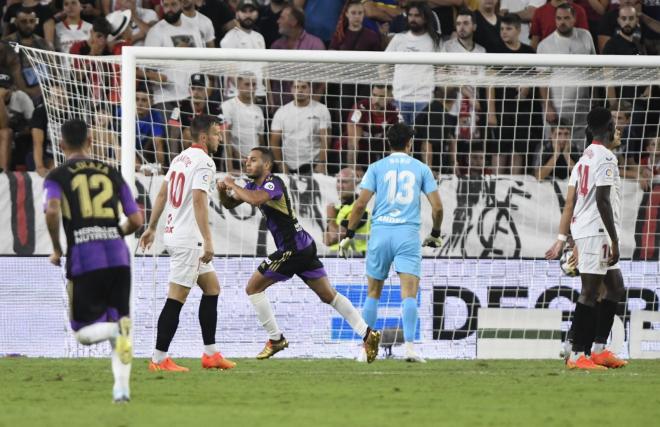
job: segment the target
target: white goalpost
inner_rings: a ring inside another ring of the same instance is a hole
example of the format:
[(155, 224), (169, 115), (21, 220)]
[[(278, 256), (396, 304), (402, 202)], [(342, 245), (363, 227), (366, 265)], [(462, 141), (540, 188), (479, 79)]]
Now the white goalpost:
[[(654, 179), (655, 147), (660, 119), (660, 58), (643, 56), (533, 55), (300, 51), (124, 47), (121, 57), (85, 57), (21, 48), (37, 71), (49, 119), (50, 137), (58, 163), (63, 159), (58, 146), (60, 125), (69, 117), (85, 117), (93, 131), (94, 156), (119, 167), (149, 219), (151, 206), (171, 159), (190, 144), (189, 119), (202, 112), (223, 117), (222, 148), (214, 155), (219, 179), (229, 172), (245, 181), (240, 159), (249, 145), (271, 145), (281, 156), (278, 162), (302, 226), (315, 238), (331, 282), (360, 309), (366, 297), (365, 258), (337, 259), (327, 230), (329, 206), (340, 205), (346, 181), (334, 177), (346, 168), (356, 171), (351, 179), (353, 188), (367, 165), (385, 154), (384, 134), (388, 125), (414, 117), (416, 134), (413, 155), (428, 163), (437, 176), (445, 210), (442, 232), (444, 244), (440, 250), (425, 249), (418, 303), (420, 316), (416, 338), (422, 355), (429, 358), (514, 357), (537, 358), (557, 357), (580, 288), (579, 279), (562, 275), (557, 262), (543, 260), (544, 252), (554, 241), (565, 196), (567, 171), (586, 145), (584, 119), (591, 106), (607, 105), (616, 113), (626, 144), (619, 154), (624, 180), (622, 267), (628, 291), (612, 336), (620, 355), (638, 357), (658, 349), (636, 345), (631, 355), (627, 344), (646, 336), (629, 328), (631, 312), (659, 312), (658, 256), (655, 208), (660, 209), (660, 174)], [(218, 314), (218, 344), (227, 357), (253, 357), (266, 340), (243, 289), (259, 262), (276, 248), (257, 209), (246, 206), (227, 211), (214, 198), (210, 202), (210, 219), (217, 255), (214, 264), (222, 285)], [(355, 357), (360, 341), (343, 321), (296, 278), (268, 289), (277, 318), (291, 344), (281, 357)], [(156, 322), (166, 296), (168, 261), (159, 237), (152, 252), (134, 256), (135, 355), (149, 356), (154, 346)], [(175, 356), (198, 357), (202, 347), (196, 312), (200, 294), (194, 290), (181, 314), (181, 322), (170, 351)], [(401, 338), (398, 279), (392, 271), (380, 300), (378, 328), (387, 329), (395, 357), (402, 354), (395, 337)], [(430, 230), (430, 215), (425, 201), (422, 214), (422, 235)], [(61, 356), (80, 355), (80, 351), (62, 348)], [(570, 132), (563, 140), (555, 134), (560, 127)]]

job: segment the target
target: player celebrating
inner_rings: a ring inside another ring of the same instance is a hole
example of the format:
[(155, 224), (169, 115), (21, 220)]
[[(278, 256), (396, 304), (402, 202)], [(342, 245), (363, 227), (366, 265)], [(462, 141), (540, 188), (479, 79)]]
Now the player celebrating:
[(428, 166), (410, 156), (414, 132), (409, 126), (401, 123), (390, 126), (387, 135), (391, 154), (369, 166), (360, 185), (361, 190), (350, 217), (346, 236), (340, 243), (340, 253), (346, 254), (353, 244), (352, 238), (369, 201), (376, 194), (375, 208), (372, 217), (372, 229), (367, 249), (366, 271), (368, 278), (368, 294), (362, 313), (369, 327), (374, 327), (377, 317), (377, 307), (384, 283), (393, 261), (400, 280), (405, 351), (405, 360), (412, 362), (426, 362), (414, 350), (413, 343), (418, 315), (416, 302), (421, 270), (421, 246), (419, 237), (421, 204), (421, 193), (425, 194), (431, 204), (433, 225), (430, 236), (425, 239), (423, 246), (441, 247), (440, 230), (443, 214), (443, 209), (436, 182)]
[(149, 367), (150, 371), (176, 371), (185, 372), (189, 369), (178, 365), (166, 354), (178, 326), (180, 311), (191, 289), (195, 284), (199, 285), (203, 292), (199, 308), (199, 319), (204, 345), (202, 357), (202, 368), (230, 369), (235, 367), (235, 363), (223, 358), (216, 347), (217, 306), (220, 286), (211, 261), (214, 254), (212, 238), (208, 218), (208, 194), (212, 189), (215, 173), (215, 165), (208, 153), (215, 153), (219, 145), (221, 132), (218, 119), (207, 115), (201, 115), (194, 118), (190, 127), (193, 144), (174, 159), (157, 196), (148, 228), (139, 241), (141, 247), (146, 250), (152, 245), (159, 219), (165, 208), (167, 221), (164, 233), (164, 242), (170, 257), (169, 290), (167, 300), (159, 318), (156, 345)]
[[(44, 182), (46, 198), (46, 221), (53, 247), (49, 262), (59, 266), (63, 253), (60, 243), (60, 217), (62, 216), (67, 242), (66, 273), (68, 291), (70, 298), (70, 322), (76, 338), (81, 344), (89, 345), (109, 340), (112, 348), (113, 398), (115, 403), (128, 402), (130, 398), (129, 384), (132, 354), (132, 344), (130, 334), (129, 301), (131, 284), (130, 253), (122, 237), (132, 233), (143, 225), (143, 220), (129, 188), (117, 170), (102, 162), (90, 158), (91, 144), (87, 125), (83, 120), (75, 119), (64, 123), (61, 128), (62, 141), (60, 145), (67, 161), (49, 173)], [(128, 218), (126, 222), (119, 224), (119, 202)]]
[[(621, 144), (610, 113), (606, 108), (597, 107), (588, 114), (587, 125), (594, 139), (573, 169), (569, 180), (566, 202), (561, 218), (557, 240), (546, 253), (546, 258), (554, 259), (559, 256), (567, 239), (569, 227), (579, 253), (578, 260), (582, 289), (574, 312), (572, 352), (566, 364), (569, 369), (600, 370), (625, 366), (627, 362), (618, 358), (604, 346), (610, 333), (618, 302), (622, 300), (625, 291), (622, 275), (618, 265), (619, 255), (618, 233), (621, 228), (621, 184), (616, 156), (610, 150)], [(595, 309), (601, 283), (606, 288), (599, 307)], [(595, 338), (590, 358), (585, 355), (591, 335)]]
[(319, 297), (323, 302), (332, 306), (351, 326), (356, 333), (363, 338), (367, 360), (370, 364), (377, 356), (380, 333), (369, 327), (348, 299), (337, 292), (330, 284), (323, 266), (316, 253), (316, 245), (313, 239), (298, 223), (284, 181), (271, 173), (275, 158), (268, 148), (258, 147), (251, 150), (247, 158), (246, 169), (248, 177), (253, 180), (243, 188), (236, 184), (232, 177), (227, 176), (223, 182), (218, 182), (218, 188), (222, 205), (230, 210), (244, 202), (258, 207), (266, 219), (266, 223), (276, 243), (277, 251), (271, 254), (260, 265), (249, 280), (246, 291), (261, 323), (268, 333), (269, 339), (262, 351), (257, 355), (257, 359), (266, 359), (289, 346), (288, 342), (279, 328), (270, 304), (264, 291), (274, 283), (290, 279), (294, 274), (299, 276)]

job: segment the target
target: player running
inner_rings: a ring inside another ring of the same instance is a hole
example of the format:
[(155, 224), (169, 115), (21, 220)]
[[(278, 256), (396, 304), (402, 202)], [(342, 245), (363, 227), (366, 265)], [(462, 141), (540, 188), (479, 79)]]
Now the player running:
[[(90, 345), (108, 340), (112, 346), (113, 398), (115, 403), (129, 402), (130, 398), (129, 386), (132, 356), (131, 323), (129, 316), (129, 304), (131, 284), (130, 252), (122, 237), (134, 233), (143, 223), (142, 216), (128, 186), (118, 171), (105, 163), (90, 158), (91, 144), (87, 125), (83, 120), (75, 119), (64, 123), (61, 128), (62, 140), (60, 144), (67, 161), (49, 173), (44, 181), (46, 222), (53, 247), (50, 262), (59, 267), (63, 253), (60, 243), (60, 216), (62, 218), (67, 244), (66, 271), (70, 313), (70, 322), (76, 338), (81, 344)], [(120, 224), (119, 202), (128, 220)]]
[[(368, 278), (368, 293), (363, 310), (363, 316), (369, 326), (374, 328), (377, 318), (377, 309), (384, 282), (393, 262), (400, 279), (404, 339), (405, 343), (405, 360), (412, 362), (426, 362), (423, 358), (414, 351), (413, 344), (418, 316), (416, 298), (418, 292), (421, 269), (421, 246), (441, 247), (440, 231), (443, 215), (443, 209), (436, 182), (428, 166), (410, 156), (414, 132), (409, 126), (400, 123), (390, 126), (387, 135), (391, 154), (369, 166), (360, 185), (361, 190), (350, 217), (346, 236), (340, 243), (340, 253), (345, 256), (353, 244), (352, 238), (369, 201), (376, 194), (375, 208), (372, 217), (372, 227), (367, 249), (366, 271)], [(419, 232), (420, 228), (421, 193), (425, 194), (431, 204), (433, 224), (431, 234), (420, 244)]]
[(276, 282), (289, 280), (294, 274), (299, 276), (319, 297), (325, 303), (329, 304), (350, 324), (353, 329), (363, 340), (368, 362), (371, 363), (377, 356), (380, 333), (369, 327), (348, 299), (337, 292), (330, 284), (322, 263), (317, 257), (316, 244), (312, 238), (300, 225), (292, 208), (291, 200), (283, 180), (272, 174), (274, 158), (271, 150), (261, 147), (253, 148), (247, 157), (246, 168), (248, 177), (253, 180), (244, 188), (237, 185), (232, 177), (227, 176), (223, 182), (217, 182), (221, 202), (225, 208), (231, 209), (245, 202), (259, 208), (274, 239), (278, 249), (264, 260), (249, 280), (246, 291), (262, 326), (266, 329), (269, 339), (264, 348), (256, 357), (260, 359), (266, 359), (289, 346), (277, 323), (265, 290)]
[[(616, 357), (605, 345), (611, 329), (618, 304), (625, 292), (622, 274), (618, 264), (619, 252), (618, 234), (621, 227), (621, 183), (616, 156), (610, 151), (621, 144), (609, 110), (598, 106), (588, 114), (587, 125), (594, 139), (573, 169), (569, 180), (566, 202), (561, 218), (557, 240), (546, 253), (546, 258), (555, 259), (561, 254), (569, 232), (569, 227), (579, 253), (577, 266), (580, 273), (582, 288), (574, 313), (572, 330), (573, 334), (572, 353), (565, 364), (570, 369), (600, 370), (623, 367), (628, 363)], [(594, 342), (590, 358), (585, 355), (591, 335)], [(606, 288), (601, 301), (597, 304), (601, 283)]]
[(232, 369), (236, 364), (226, 359), (220, 354), (216, 345), (217, 308), (220, 286), (212, 262), (214, 254), (212, 238), (208, 218), (208, 195), (214, 184), (215, 166), (208, 153), (214, 153), (219, 145), (221, 131), (218, 119), (207, 115), (201, 115), (194, 118), (190, 127), (193, 145), (174, 158), (157, 197), (147, 231), (142, 236), (139, 243), (144, 250), (150, 248), (154, 240), (159, 219), (165, 209), (167, 218), (164, 233), (164, 243), (170, 256), (169, 290), (168, 296), (158, 321), (156, 347), (148, 367), (152, 371), (170, 371), (187, 372), (188, 368), (177, 365), (167, 354), (171, 342), (178, 326), (180, 312), (192, 287), (197, 284), (203, 292), (199, 307), (199, 319), (204, 345), (201, 363), (204, 369)]

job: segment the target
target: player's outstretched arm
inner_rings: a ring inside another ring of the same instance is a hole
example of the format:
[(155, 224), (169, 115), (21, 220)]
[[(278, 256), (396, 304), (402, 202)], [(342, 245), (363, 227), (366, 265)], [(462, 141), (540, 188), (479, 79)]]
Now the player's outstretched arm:
[(59, 234), (60, 230), (61, 204), (60, 200), (56, 198), (53, 198), (48, 200), (46, 208), (46, 223), (53, 247), (53, 252), (50, 257), (50, 262), (55, 265), (60, 265), (60, 259), (63, 253), (60, 242), (60, 238)]
[(573, 216), (574, 207), (576, 195), (576, 187), (570, 184), (568, 187), (566, 200), (560, 221), (559, 229), (559, 233), (555, 242), (546, 252), (545, 255), (546, 259), (550, 260), (559, 258), (566, 242), (568, 234), (570, 233), (570, 222)]
[(234, 197), (242, 202), (248, 203), (253, 206), (259, 206), (271, 200), (271, 196), (266, 191), (262, 190), (250, 190), (240, 187), (231, 176), (226, 176), (224, 182), (224, 184), (230, 189), (234, 191)]
[(357, 199), (354, 204), (350, 214), (345, 238), (340, 241), (339, 245), (338, 254), (346, 258), (353, 249), (354, 245), (353, 239), (356, 229), (362, 220), (365, 211), (369, 202), (375, 193), (367, 189), (362, 189)]
[(203, 248), (204, 252), (200, 260), (202, 263), (208, 263), (213, 259), (214, 254), (212, 238), (208, 216), (208, 199), (206, 190), (197, 189), (193, 189), (192, 196), (193, 194), (193, 207), (195, 219), (203, 239)]
[(443, 217), (443, 205), (438, 190), (425, 194), (431, 206), (433, 223), (432, 230), (429, 236), (424, 240), (423, 245), (424, 246), (435, 248), (442, 246), (441, 232), (441, 228)]
[(164, 210), (167, 199), (167, 190), (168, 182), (164, 181), (154, 203), (152, 210), (152, 214), (147, 229), (140, 238), (139, 245), (143, 250), (151, 247), (155, 238), (155, 233), (160, 217)]
[(232, 209), (238, 206), (243, 203), (241, 200), (238, 200), (230, 195), (229, 195), (228, 191), (228, 187), (226, 185), (223, 181), (217, 181), (216, 185), (218, 190), (220, 202), (221, 202), (222, 206), (228, 209)]
[(597, 186), (596, 191), (596, 202), (598, 210), (606, 230), (608, 233), (612, 242), (611, 253), (610, 259), (608, 261), (608, 265), (612, 266), (618, 262), (619, 256), (619, 252), (618, 237), (614, 221), (612, 206), (610, 200), (611, 186)]

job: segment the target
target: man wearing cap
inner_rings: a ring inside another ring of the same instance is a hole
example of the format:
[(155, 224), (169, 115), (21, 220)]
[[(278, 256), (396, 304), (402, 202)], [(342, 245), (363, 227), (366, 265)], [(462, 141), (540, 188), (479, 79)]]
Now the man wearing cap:
[(15, 89), (13, 82), (13, 78), (8, 74), (0, 73), (0, 169), (8, 171), (11, 165), (12, 153), (12, 141), (16, 141), (16, 153), (18, 162), (24, 163), (24, 158), (29, 150), (26, 149), (30, 142), (29, 129), (28, 125), (34, 110), (33, 102), (25, 92)]
[(120, 4), (120, 10), (124, 11), (128, 9), (131, 13), (131, 22), (130, 24), (132, 32), (131, 37), (131, 46), (143, 46), (145, 37), (150, 28), (156, 24), (159, 19), (157, 13), (152, 9), (148, 9), (137, 6), (137, 0), (119, 0)]
[(202, 39), (205, 43), (207, 47), (212, 48), (216, 47), (215, 42), (215, 33), (212, 21), (206, 16), (196, 10), (195, 4), (195, 0), (182, 0), (182, 8), (183, 12), (181, 16), (181, 20), (188, 21), (198, 28)]
[[(260, 33), (254, 30), (256, 24), (259, 16), (258, 7), (256, 0), (240, 0), (236, 12), (236, 18), (238, 25), (226, 33), (220, 43), (220, 48), (262, 49), (266, 49), (264, 38)], [(235, 70), (239, 73), (250, 72), (255, 75), (257, 84), (256, 91), (256, 97), (264, 99), (266, 95), (266, 89), (264, 85), (262, 65), (258, 63), (247, 63), (241, 65), (239, 70)], [(232, 76), (228, 76), (225, 82), (225, 96), (229, 98), (237, 95), (236, 78)]]
[(219, 116), (221, 113), (220, 103), (219, 99), (211, 99), (214, 91), (211, 86), (209, 80), (204, 74), (196, 73), (191, 76), (190, 97), (180, 102), (181, 122), (183, 129), (184, 148), (187, 148), (192, 140), (189, 128), (194, 117), (201, 115)]

